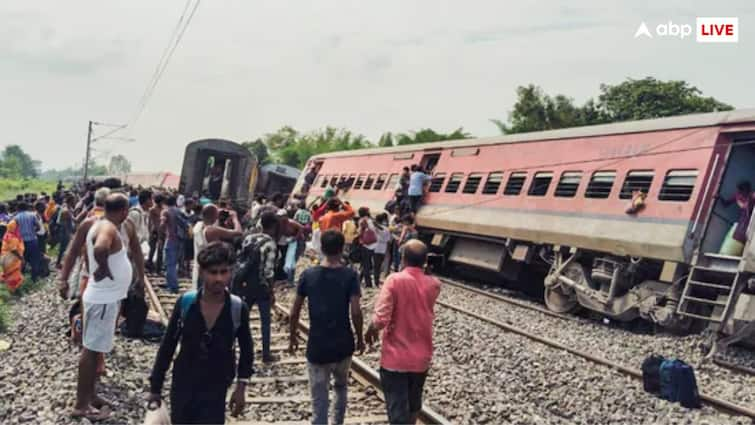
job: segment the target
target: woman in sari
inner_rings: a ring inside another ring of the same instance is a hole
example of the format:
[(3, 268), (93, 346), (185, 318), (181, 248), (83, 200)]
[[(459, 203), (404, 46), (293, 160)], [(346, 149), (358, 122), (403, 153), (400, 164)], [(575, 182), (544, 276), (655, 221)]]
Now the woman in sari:
[(15, 220), (7, 224), (5, 235), (3, 237), (2, 248), (0, 251), (0, 261), (3, 269), (2, 280), (11, 292), (15, 291), (23, 282), (23, 266), (24, 244), (20, 234), (20, 231)]

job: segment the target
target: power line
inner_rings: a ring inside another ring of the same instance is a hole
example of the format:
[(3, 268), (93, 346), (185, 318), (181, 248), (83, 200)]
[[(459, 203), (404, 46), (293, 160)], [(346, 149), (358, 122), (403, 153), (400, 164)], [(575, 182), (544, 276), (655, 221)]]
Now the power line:
[(187, 19), (185, 13), (189, 10), (192, 0), (187, 0), (182, 13), (172, 33), (168, 43), (155, 70), (153, 76), (137, 106), (137, 110), (130, 123), (131, 127), (138, 121), (152, 96), (168, 65), (184, 34), (195, 14), (201, 0), (196, 0)]
[(144, 102), (144, 101), (148, 96), (150, 88), (160, 72), (160, 70), (163, 66), (169, 50), (175, 39), (179, 31), (192, 0), (187, 0), (181, 15), (173, 30), (163, 51), (156, 67), (137, 105), (137, 112)]

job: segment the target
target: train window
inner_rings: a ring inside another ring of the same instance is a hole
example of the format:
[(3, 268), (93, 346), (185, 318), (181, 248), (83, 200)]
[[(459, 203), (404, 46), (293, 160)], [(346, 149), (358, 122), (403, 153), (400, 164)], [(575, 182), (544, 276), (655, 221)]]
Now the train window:
[(447, 184), (445, 190), (446, 193), (455, 193), (457, 192), (463, 178), (463, 173), (454, 173), (450, 175), (450, 176)]
[(553, 172), (537, 172), (535, 174), (528, 192), (528, 196), (545, 196), (548, 190), (550, 184), (553, 178)]
[(356, 180), (353, 188), (358, 190), (359, 189), (363, 186), (364, 180), (364, 175), (362, 174), (360, 174), (357, 178)]
[(585, 198), (602, 198), (600, 199), (608, 198), (612, 189), (616, 175), (616, 171), (597, 171), (592, 176), (585, 193)]
[(497, 193), (500, 187), (502, 182), (503, 172), (493, 172), (489, 174), (482, 191), (483, 194), (493, 194), (493, 195)]
[(698, 174), (698, 170), (672, 170), (667, 173), (659, 195), (659, 200), (668, 201), (674, 201), (681, 202), (688, 201), (691, 197)]
[(332, 175), (330, 182), (330, 186), (335, 187), (337, 186), (338, 178), (337, 174), (336, 176), (335, 174), (333, 177)]
[(394, 173), (395, 174), (391, 174), (386, 185), (386, 190), (396, 191), (395, 190), (399, 179), (399, 175)]
[(524, 185), (526, 178), (526, 172), (515, 172), (511, 173), (508, 180), (503, 193), (504, 195), (513, 196), (519, 195)]
[(375, 190), (381, 190), (387, 178), (387, 174), (382, 174), (378, 175), (377, 179), (373, 188)]
[(323, 188), (324, 188), (327, 186), (328, 182), (328, 176), (324, 175), (323, 176), (319, 176), (321, 179), (320, 187)]
[(440, 192), (441, 189), (445, 180), (446, 173), (436, 173), (432, 178), (429, 188), (429, 192), (435, 193)]
[(370, 190), (372, 187), (375, 180), (375, 175), (373, 174), (369, 174), (371, 175), (368, 175), (363, 187), (364, 190)]
[(578, 171), (567, 171), (562, 173), (561, 177), (557, 186), (556, 187), (554, 195), (557, 197), (574, 197), (578, 189), (582, 176), (582, 172)]
[(640, 191), (646, 194), (648, 193), (654, 177), (654, 172), (650, 170), (644, 171), (629, 171), (626, 177), (619, 196), (620, 199), (631, 199), (633, 191)]
[(468, 194), (472, 194), (476, 193), (479, 186), (482, 180), (483, 174), (481, 173), (471, 173), (468, 177), (463, 189), (463, 193)]

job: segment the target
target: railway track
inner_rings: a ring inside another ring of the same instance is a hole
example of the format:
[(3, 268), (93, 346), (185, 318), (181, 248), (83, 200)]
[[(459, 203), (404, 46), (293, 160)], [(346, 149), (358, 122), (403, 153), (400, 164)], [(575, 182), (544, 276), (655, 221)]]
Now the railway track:
[[(640, 370), (606, 358), (592, 354), (584, 350), (574, 348), (554, 339), (546, 337), (516, 326), (479, 313), (449, 302), (438, 300), (437, 304), (443, 307), (472, 317), (501, 329), (527, 338), (550, 347), (561, 350), (584, 359), (588, 361), (620, 372), (635, 379), (642, 380), (642, 374)], [(492, 293), (441, 277), (442, 284), (451, 286), (501, 302), (506, 303), (568, 321), (576, 321), (576, 318), (555, 313), (535, 305), (528, 304), (516, 299)], [(706, 393), (701, 391), (700, 396), (701, 401), (724, 412), (748, 417), (755, 421), (755, 410)], [(745, 373), (753, 370), (729, 363), (728, 366), (735, 370), (740, 370)], [(715, 362), (725, 368), (726, 363)]]
[[(229, 423), (262, 425), (279, 423), (294, 424), (299, 423), (308, 424), (311, 416), (310, 398), (307, 371), (307, 362), (302, 348), (294, 355), (288, 354), (288, 306), (276, 302), (273, 310), (271, 328), (271, 351), (280, 357), (278, 361), (268, 364), (255, 360), (255, 373), (247, 387), (246, 408), (241, 418), (227, 418)], [(345, 423), (354, 424), (387, 423), (387, 418), (378, 373), (363, 360), (353, 356), (349, 386), (348, 405)], [(178, 295), (169, 293), (158, 288), (147, 282), (146, 289), (151, 308), (159, 314), (163, 322), (166, 326)], [(420, 422), (426, 424), (451, 424), (446, 418), (426, 407), (420, 412)], [(252, 309), (250, 325), (255, 342), (255, 350), (261, 349), (259, 315)], [(306, 340), (309, 325), (301, 320), (298, 325), (301, 340)], [(191, 282), (180, 281), (180, 293), (189, 289)], [(256, 351), (254, 359), (261, 359), (261, 353)]]
[[(464, 290), (498, 301), (510, 304), (515, 306), (534, 311), (553, 317), (573, 322), (580, 322), (576, 316), (562, 314), (551, 311), (544, 307), (525, 302), (515, 298), (497, 294), (446, 278), (440, 278), (444, 284)], [(716, 357), (712, 359), (712, 363), (722, 368), (734, 372), (752, 376), (755, 376), (755, 369), (734, 363), (724, 359)]]

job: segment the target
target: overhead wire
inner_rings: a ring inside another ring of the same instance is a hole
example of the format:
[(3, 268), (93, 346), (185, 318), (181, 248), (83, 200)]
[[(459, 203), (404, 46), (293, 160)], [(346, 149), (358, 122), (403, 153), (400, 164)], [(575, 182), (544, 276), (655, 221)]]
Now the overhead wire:
[[(129, 123), (129, 126), (132, 131), (134, 125), (140, 118), (151, 98), (167, 67), (183, 36), (191, 22), (196, 12), (201, 0), (196, 0), (191, 8), (192, 0), (187, 0), (181, 15), (162, 54), (157, 66), (138, 104), (137, 109)], [(186, 14), (191, 9), (188, 16)]]

